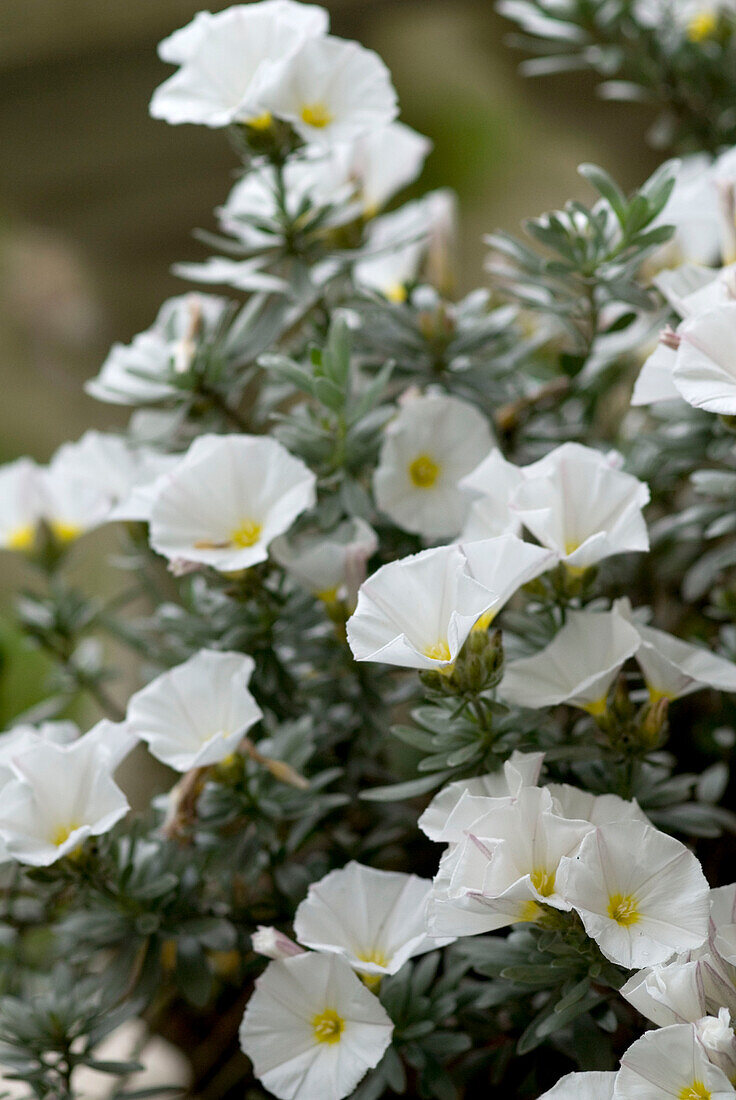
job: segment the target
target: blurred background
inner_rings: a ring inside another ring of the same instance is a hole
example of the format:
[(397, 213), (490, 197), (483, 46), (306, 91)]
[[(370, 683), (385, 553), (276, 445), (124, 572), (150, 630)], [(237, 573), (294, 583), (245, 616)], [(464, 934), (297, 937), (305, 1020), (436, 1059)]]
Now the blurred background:
[[(129, 339), (152, 322), (162, 301), (185, 286), (169, 273), (174, 261), (203, 259), (207, 251), (190, 236), (194, 227), (214, 228), (212, 210), (230, 189), (237, 162), (223, 133), (193, 126), (170, 127), (148, 117), (148, 102), (153, 89), (174, 70), (157, 59), (156, 42), (193, 17), (203, 0), (3, 0), (0, 18), (0, 394), (0, 462), (28, 453), (43, 462), (62, 441), (78, 437), (86, 427), (111, 427), (124, 421), (118, 412), (83, 395), (82, 381), (96, 373), (112, 341)], [(521, 55), (506, 44), (512, 27), (493, 12), (491, 0), (328, 0), (334, 32), (376, 48), (392, 70), (406, 122), (430, 136), (436, 144), (418, 189), (450, 184), (459, 192), (462, 212), (461, 290), (482, 283), (483, 234), (497, 227), (517, 230), (520, 220), (587, 193), (574, 168), (581, 160), (602, 163), (627, 187), (640, 183), (659, 160), (645, 145), (650, 116), (634, 107), (602, 103), (595, 98), (593, 80), (585, 74), (525, 81), (517, 71)], [(33, 694), (27, 667), (15, 677), (7, 667), (0, 681), (0, 720), (18, 712)], [(20, 564), (4, 554), (0, 590), (18, 587)], [(80, 569), (99, 559), (99, 549), (85, 549)], [(8, 649), (0, 618), (0, 655)]]

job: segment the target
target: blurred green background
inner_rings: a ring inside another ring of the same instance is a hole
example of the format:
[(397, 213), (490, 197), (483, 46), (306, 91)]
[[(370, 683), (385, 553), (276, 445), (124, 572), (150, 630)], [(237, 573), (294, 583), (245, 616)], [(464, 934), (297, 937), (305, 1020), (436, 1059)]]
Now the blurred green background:
[[(151, 91), (173, 70), (157, 60), (156, 43), (200, 9), (196, 0), (5, 0), (0, 15), (0, 132), (2, 155), (0, 194), (0, 461), (28, 453), (44, 461), (57, 446), (90, 426), (107, 427), (124, 422), (118, 411), (86, 398), (80, 384), (97, 371), (113, 339), (127, 340), (151, 323), (162, 300), (184, 288), (168, 269), (176, 260), (205, 258), (205, 249), (191, 238), (192, 227), (213, 227), (212, 210), (227, 194), (237, 162), (223, 133), (192, 126), (170, 127), (147, 116)], [(481, 235), (499, 226), (516, 230), (521, 219), (587, 193), (574, 168), (581, 160), (600, 162), (629, 187), (639, 183), (658, 161), (644, 141), (650, 118), (636, 108), (597, 101), (592, 78), (584, 73), (532, 82), (518, 75), (519, 54), (505, 42), (514, 28), (495, 14), (489, 0), (329, 0), (333, 31), (378, 49), (393, 72), (405, 121), (432, 137), (435, 144), (421, 186), (451, 185), (459, 192), (462, 210), (461, 290), (483, 282)], [(22, 709), (37, 689), (38, 671), (33, 664), (18, 672), (0, 675), (0, 720)], [(6, 593), (22, 581), (23, 564), (3, 554), (0, 586)], [(83, 540), (79, 570), (99, 568), (100, 533)], [(0, 652), (13, 653), (14, 647), (0, 625)]]

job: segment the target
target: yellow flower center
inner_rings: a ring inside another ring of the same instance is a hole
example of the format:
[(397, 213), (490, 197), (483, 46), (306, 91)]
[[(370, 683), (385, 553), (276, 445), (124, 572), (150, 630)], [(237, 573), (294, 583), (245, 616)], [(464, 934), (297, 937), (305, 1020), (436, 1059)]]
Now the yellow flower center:
[(338, 586), (334, 586), (334, 587), (318, 591), (314, 594), (318, 599), (326, 604), (333, 604), (337, 602), (338, 594)]
[(688, 23), (687, 28), (687, 36), (690, 41), (694, 43), (699, 43), (715, 34), (718, 28), (719, 22), (717, 12), (710, 10), (705, 10), (691, 17)]
[(536, 922), (544, 914), (544, 908), (535, 901), (530, 900), (521, 904), (519, 912), (519, 920), (523, 922)]
[(322, 129), (328, 126), (332, 122), (334, 117), (324, 102), (315, 102), (308, 104), (304, 104), (301, 109), (300, 115), (302, 120), (305, 124), (318, 129)]
[(489, 610), (479, 617), (472, 628), (473, 632), (486, 632), (492, 623), (496, 616), (496, 610)]
[(545, 897), (549, 896), (554, 892), (556, 875), (555, 871), (547, 871), (544, 867), (534, 869), (531, 873), (530, 878), (532, 884), (539, 894)]
[(83, 533), (82, 527), (77, 524), (67, 522), (60, 520), (51, 520), (49, 526), (53, 535), (59, 543), (67, 543), (73, 541)]
[(244, 519), (240, 524), (231, 534), (230, 539), (232, 544), (238, 547), (243, 548), (251, 547), (259, 541), (262, 530), (262, 525), (254, 520), (250, 519)]
[(408, 468), (409, 475), (412, 482), (415, 487), (421, 489), (427, 489), (433, 487), (440, 473), (440, 466), (434, 461), (430, 455), (424, 453), (417, 456), (410, 464)]
[[(378, 949), (375, 949), (371, 951), (358, 953), (356, 957), (363, 962), (372, 963), (382, 967), (386, 967), (388, 963), (388, 958), (385, 953)], [(373, 989), (380, 985), (382, 975), (370, 973), (361, 973), (360, 976), (367, 987)]]
[(35, 536), (35, 527), (31, 524), (26, 524), (16, 528), (9, 533), (6, 544), (8, 549), (16, 551), (25, 551), (32, 548)]
[(424, 655), (429, 659), (446, 662), (451, 660), (451, 653), (447, 640), (441, 640), (427, 647), (424, 651)]
[(647, 684), (649, 693), (650, 703), (654, 704), (658, 703), (661, 699), (667, 699), (672, 701), (672, 696), (666, 692)]
[(384, 296), (390, 301), (395, 303), (400, 304), (406, 301), (408, 297), (408, 293), (405, 285), (399, 281), (387, 287), (384, 292)]
[(637, 923), (640, 919), (637, 899), (631, 895), (624, 895), (617, 893), (609, 896), (608, 913), (610, 918), (623, 927), (627, 927)]
[(265, 111), (259, 115), (247, 120), (246, 125), (252, 129), (259, 132), (263, 132), (269, 129), (273, 122), (273, 118), (271, 112)]
[(316, 1041), (320, 1043), (334, 1044), (339, 1042), (345, 1026), (345, 1020), (333, 1009), (328, 1008), (313, 1017), (311, 1021)]
[(60, 825), (52, 832), (51, 839), (51, 843), (57, 847), (61, 847), (68, 839), (73, 832), (80, 827), (79, 822), (72, 822), (66, 825)]
[(711, 1100), (712, 1093), (705, 1085), (702, 1081), (694, 1080), (692, 1084), (683, 1088), (678, 1094), (678, 1100)]

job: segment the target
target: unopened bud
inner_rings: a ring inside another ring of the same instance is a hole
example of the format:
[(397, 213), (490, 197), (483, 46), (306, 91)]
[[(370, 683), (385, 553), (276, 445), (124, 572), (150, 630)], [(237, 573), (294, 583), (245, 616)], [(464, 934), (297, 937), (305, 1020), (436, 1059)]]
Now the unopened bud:
[(257, 930), (252, 934), (251, 943), (253, 951), (271, 959), (285, 959), (305, 952), (300, 946), (283, 933), (271, 926), (258, 926)]

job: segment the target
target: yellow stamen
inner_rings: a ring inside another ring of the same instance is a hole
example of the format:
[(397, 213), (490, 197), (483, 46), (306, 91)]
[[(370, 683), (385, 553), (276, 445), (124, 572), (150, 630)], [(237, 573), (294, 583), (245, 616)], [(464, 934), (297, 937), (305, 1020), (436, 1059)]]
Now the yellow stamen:
[(334, 1044), (339, 1042), (345, 1026), (345, 1020), (333, 1009), (328, 1008), (313, 1017), (311, 1021), (316, 1041), (320, 1043)]
[(672, 696), (666, 692), (647, 684), (649, 693), (650, 703), (654, 704), (658, 703), (661, 699), (667, 699), (672, 701)]
[(555, 888), (555, 879), (556, 875), (555, 871), (547, 871), (544, 867), (540, 867), (533, 870), (530, 875), (531, 883), (540, 895), (547, 897), (553, 893)]
[[(379, 966), (386, 967), (388, 963), (388, 958), (383, 951), (375, 949), (371, 951), (358, 953), (356, 957), (363, 962), (372, 963)], [(367, 988), (374, 989), (381, 983), (382, 974), (365, 973), (361, 973), (360, 976)]]
[(523, 903), (520, 908), (519, 915), (519, 920), (523, 922), (536, 922), (543, 915), (544, 911), (541, 905), (535, 901), (530, 900)]
[(273, 118), (271, 112), (265, 111), (259, 115), (247, 120), (246, 125), (252, 129), (261, 132), (269, 130), (273, 122)]
[(687, 36), (690, 41), (694, 43), (699, 43), (714, 35), (718, 31), (719, 22), (717, 12), (705, 10), (691, 18), (687, 26)]
[(617, 893), (609, 896), (608, 913), (610, 918), (623, 927), (627, 927), (637, 923), (640, 919), (637, 899), (631, 895), (624, 895)]
[(683, 1088), (678, 1094), (678, 1100), (711, 1100), (712, 1094), (702, 1081), (694, 1080), (692, 1084)]
[(69, 838), (74, 831), (80, 827), (78, 822), (73, 822), (66, 825), (60, 825), (54, 830), (51, 836), (51, 843), (57, 847), (61, 847)]
[(496, 617), (496, 610), (490, 610), (481, 615), (480, 617), (475, 623), (472, 629), (475, 632), (486, 632)]
[(251, 519), (244, 519), (236, 529), (232, 532), (230, 537), (231, 543), (238, 547), (243, 548), (251, 547), (259, 541), (262, 530), (262, 525), (256, 521)]
[(25, 551), (31, 549), (33, 545), (35, 537), (35, 527), (31, 523), (17, 527), (8, 534), (6, 545), (8, 549), (16, 551)]
[(315, 102), (310, 104), (304, 104), (301, 109), (300, 115), (303, 122), (307, 125), (318, 129), (322, 129), (329, 125), (333, 120), (333, 115), (325, 104), (321, 102)]
[(448, 662), (451, 658), (451, 653), (447, 640), (440, 640), (434, 644), (429, 646), (424, 649), (424, 655), (428, 658), (434, 660)]
[(440, 467), (429, 454), (423, 453), (415, 458), (410, 464), (408, 468), (409, 475), (412, 482), (415, 487), (421, 489), (427, 489), (433, 487), (441, 471)]
[(384, 295), (388, 300), (397, 304), (400, 304), (406, 301), (408, 297), (407, 289), (403, 283), (398, 282), (391, 285), (384, 290)]
[(67, 522), (60, 520), (52, 520), (49, 524), (52, 533), (56, 540), (61, 543), (67, 543), (73, 541), (83, 533), (83, 528), (76, 524)]
[(337, 602), (338, 594), (338, 587), (334, 585), (334, 587), (318, 591), (315, 594), (317, 598), (326, 604), (333, 604)]
[(601, 716), (606, 713), (607, 707), (607, 698), (606, 696), (585, 705), (581, 708), (585, 710), (590, 714), (596, 717)]

